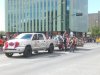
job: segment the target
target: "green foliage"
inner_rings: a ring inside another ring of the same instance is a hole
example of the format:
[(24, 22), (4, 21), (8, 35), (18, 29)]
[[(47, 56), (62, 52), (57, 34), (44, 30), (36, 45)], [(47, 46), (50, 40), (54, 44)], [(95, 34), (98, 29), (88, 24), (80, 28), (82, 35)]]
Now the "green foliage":
[(98, 26), (93, 26), (91, 32), (92, 34), (90, 35), (95, 36), (100, 36), (100, 27)]
[(0, 35), (5, 35), (5, 31), (0, 31)]

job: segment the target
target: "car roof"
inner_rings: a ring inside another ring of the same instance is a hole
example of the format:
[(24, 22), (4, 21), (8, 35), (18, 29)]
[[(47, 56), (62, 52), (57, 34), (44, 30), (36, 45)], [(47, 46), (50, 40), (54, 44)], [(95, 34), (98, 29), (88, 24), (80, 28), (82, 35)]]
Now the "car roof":
[(44, 34), (42, 33), (20, 33), (23, 34)]

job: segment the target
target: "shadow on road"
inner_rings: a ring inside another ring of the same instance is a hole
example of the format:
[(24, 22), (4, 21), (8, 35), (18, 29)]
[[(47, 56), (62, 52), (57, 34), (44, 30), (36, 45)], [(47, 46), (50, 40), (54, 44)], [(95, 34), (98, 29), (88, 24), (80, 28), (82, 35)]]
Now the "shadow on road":
[(36, 53), (38, 54), (33, 53), (32, 56), (28, 57), (27, 58), (22, 55), (23, 54), (19, 55), (17, 54), (12, 56), (11, 58), (26, 59), (31, 59), (44, 58), (53, 58), (61, 56), (67, 53), (65, 52), (61, 53), (61, 52), (57, 50), (58, 51), (54, 51), (54, 53), (42, 52)]
[(77, 48), (76, 51), (89, 51), (93, 49), (89, 49), (81, 48)]
[[(9, 58), (14, 59), (12, 58), (16, 59), (14, 58), (19, 59), (32, 59), (45, 58), (51, 58), (49, 59), (53, 58), (65, 55), (69, 52), (70, 52), (69, 49), (65, 52), (64, 50), (57, 50), (57, 49), (53, 52), (55, 53), (49, 53), (45, 51), (46, 52), (41, 52), (40, 50), (40, 52), (35, 54), (34, 52), (32, 55), (33, 56), (27, 57), (27, 58), (22, 55), (24, 54), (15, 54), (11, 57)], [(77, 48), (74, 53), (81, 53), (82, 50), (82, 52), (85, 51), (90, 51), (92, 49), (89, 49)], [(72, 52), (71, 51), (71, 53), (72, 53)]]

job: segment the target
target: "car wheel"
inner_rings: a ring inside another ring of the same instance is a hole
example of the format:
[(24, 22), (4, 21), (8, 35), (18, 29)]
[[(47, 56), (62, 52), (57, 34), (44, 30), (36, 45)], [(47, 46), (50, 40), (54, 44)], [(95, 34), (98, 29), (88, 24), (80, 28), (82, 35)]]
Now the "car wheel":
[(48, 53), (53, 53), (54, 49), (54, 45), (52, 44), (49, 46)]
[(4, 54), (8, 57), (12, 57), (13, 53), (6, 53)]
[(32, 48), (29, 46), (27, 46), (24, 51), (23, 54), (25, 57), (30, 57), (32, 54)]

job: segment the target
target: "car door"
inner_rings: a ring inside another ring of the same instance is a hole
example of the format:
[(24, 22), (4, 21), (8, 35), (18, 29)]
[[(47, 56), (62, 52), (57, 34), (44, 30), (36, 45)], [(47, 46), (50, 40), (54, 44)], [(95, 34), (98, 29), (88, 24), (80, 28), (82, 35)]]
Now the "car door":
[(42, 49), (46, 48), (46, 40), (44, 38), (42, 34), (38, 34), (39, 45)]
[(39, 49), (39, 44), (38, 35), (36, 34), (34, 34), (32, 40), (32, 49)]

